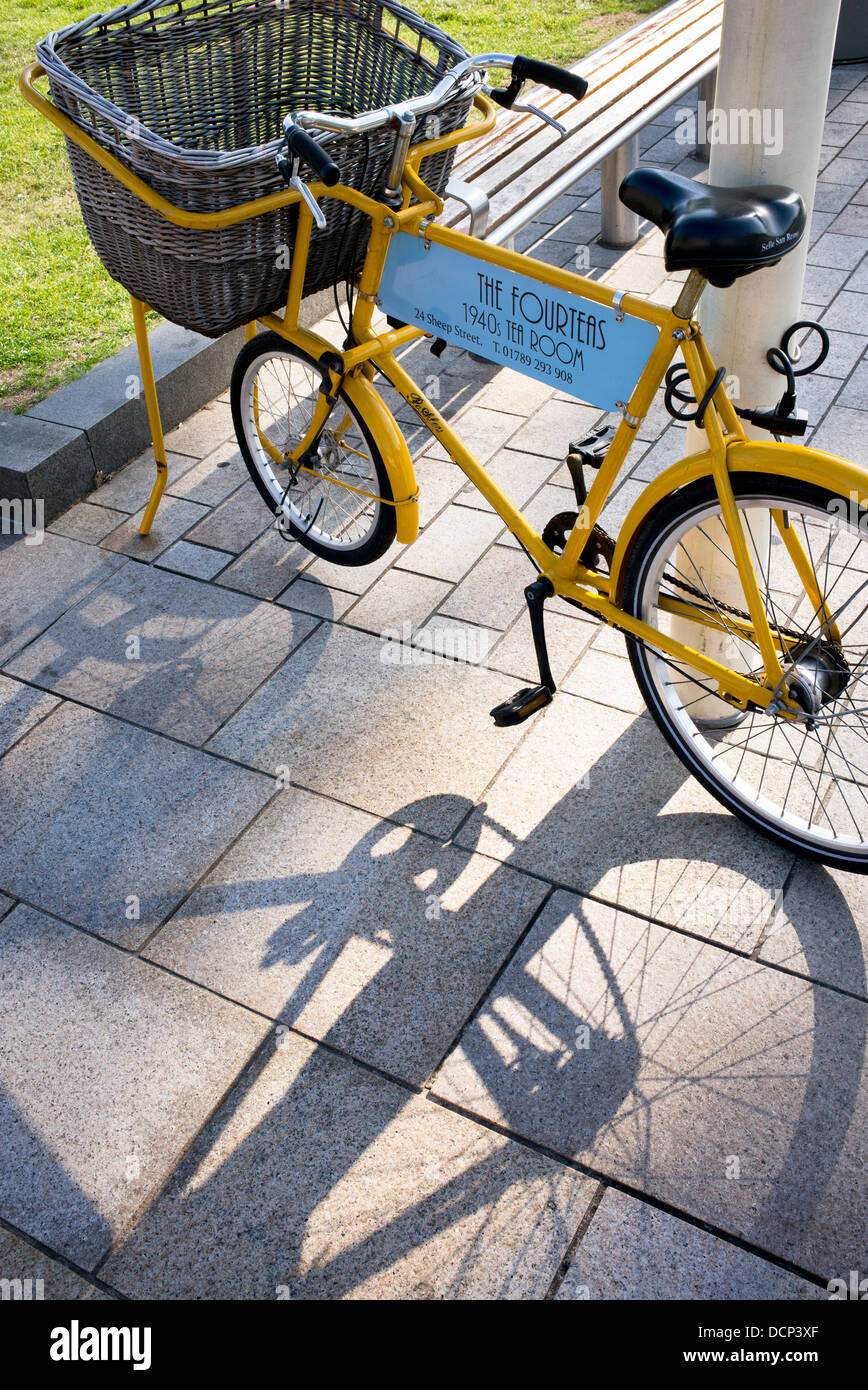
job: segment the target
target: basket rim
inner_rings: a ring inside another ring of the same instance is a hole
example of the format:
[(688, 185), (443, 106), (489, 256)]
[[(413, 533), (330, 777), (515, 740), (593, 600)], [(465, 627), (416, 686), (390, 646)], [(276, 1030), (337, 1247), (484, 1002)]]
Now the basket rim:
[[(129, 131), (130, 115), (91, 86), (63, 61), (56, 45), (67, 38), (80, 37), (101, 26), (159, 10), (183, 12), (184, 0), (134, 0), (51, 32), (37, 43), (36, 54), (49, 79), (56, 78), (76, 97), (115, 128), (130, 145), (139, 145), (196, 173), (226, 171), (257, 163), (275, 153), (282, 139), (282, 131), (271, 140), (261, 144), (228, 151), (200, 150), (169, 141), (135, 117), (135, 130)], [(463, 46), (441, 29), (396, 0), (374, 0), (375, 4), (388, 12), (451, 55), (456, 63), (469, 55)], [(483, 79), (471, 71), (445, 102), (444, 106), (477, 90)], [(439, 71), (426, 56), (406, 45), (407, 51), (434, 75)], [(234, 6), (238, 11), (256, 6), (259, 0), (237, 0)]]

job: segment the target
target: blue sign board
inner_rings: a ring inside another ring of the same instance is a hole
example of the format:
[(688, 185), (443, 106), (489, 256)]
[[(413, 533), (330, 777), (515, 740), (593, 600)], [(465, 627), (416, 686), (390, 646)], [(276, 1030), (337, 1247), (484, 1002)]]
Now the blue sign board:
[(625, 314), (618, 322), (613, 309), (434, 242), (403, 232), (396, 232), (391, 241), (378, 296), (381, 307), (391, 316), (493, 362), (538, 379), (601, 409), (614, 410), (618, 401), (627, 402), (658, 338), (656, 326)]

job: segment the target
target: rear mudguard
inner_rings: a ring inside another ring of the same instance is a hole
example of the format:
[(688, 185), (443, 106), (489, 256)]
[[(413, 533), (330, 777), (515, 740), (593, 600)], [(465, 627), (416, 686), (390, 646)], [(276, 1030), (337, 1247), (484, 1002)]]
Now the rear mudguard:
[[(342, 388), (354, 409), (364, 421), (382, 458), (388, 475), (395, 504), (398, 542), (410, 544), (418, 536), (418, 490), (414, 470), (406, 442), (393, 416), (364, 372), (360, 370), (344, 379)], [(335, 347), (320, 336), (298, 326), (286, 339), (317, 360), (325, 353), (335, 354)]]
[[(727, 448), (727, 461), (730, 474), (765, 474), (796, 479), (814, 484), (837, 494), (849, 505), (851, 497), (859, 507), (868, 507), (868, 470), (829, 454), (791, 443), (735, 442)], [(712, 476), (712, 456), (707, 450), (689, 456), (669, 468), (644, 490), (628, 514), (619, 533), (611, 569), (611, 594), (620, 602), (628, 557), (640, 532), (656, 508), (674, 492), (699, 478)]]

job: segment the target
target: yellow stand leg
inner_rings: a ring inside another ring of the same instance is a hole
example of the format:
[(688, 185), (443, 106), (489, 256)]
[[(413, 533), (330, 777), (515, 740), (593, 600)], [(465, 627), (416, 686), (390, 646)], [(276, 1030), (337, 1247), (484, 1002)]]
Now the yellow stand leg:
[(146, 306), (139, 300), (131, 296), (136, 339), (157, 472), (156, 480), (139, 529), (140, 534), (148, 536), (167, 482), (168, 474), (164, 440), (145, 320)]

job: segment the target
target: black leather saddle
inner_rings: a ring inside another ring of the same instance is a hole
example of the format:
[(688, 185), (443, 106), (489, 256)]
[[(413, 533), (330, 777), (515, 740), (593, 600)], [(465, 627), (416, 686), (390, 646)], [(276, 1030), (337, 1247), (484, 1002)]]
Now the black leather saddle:
[(668, 271), (696, 268), (715, 287), (730, 286), (736, 278), (775, 264), (803, 238), (806, 222), (805, 206), (798, 192), (785, 187), (769, 185), (734, 188), (707, 185), (668, 171), (641, 167), (630, 172), (620, 185), (619, 196), (628, 208), (656, 224), (665, 234), (665, 264)]

